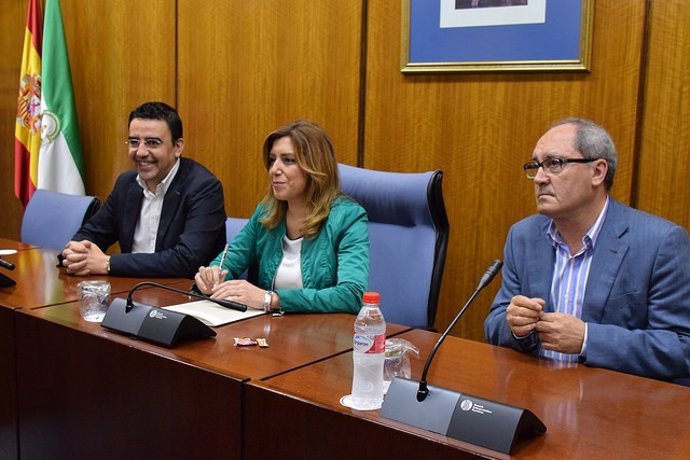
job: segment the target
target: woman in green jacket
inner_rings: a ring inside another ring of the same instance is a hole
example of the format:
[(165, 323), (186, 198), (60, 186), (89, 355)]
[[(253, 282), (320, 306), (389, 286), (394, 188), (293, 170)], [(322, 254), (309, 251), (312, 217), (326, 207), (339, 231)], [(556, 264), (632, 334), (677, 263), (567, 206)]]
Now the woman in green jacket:
[[(224, 252), (220, 254), (206, 267), (201, 267), (195, 277), (197, 290), (214, 298), (229, 299), (256, 309), (291, 312), (349, 312), (355, 314), (360, 310), (362, 295), (367, 287), (369, 268), (369, 243), (367, 213), (361, 206), (340, 192), (337, 164), (331, 140), (323, 129), (310, 121), (297, 121), (280, 128), (268, 135), (263, 146), (263, 158), (268, 174), (270, 188), (248, 223)], [(256, 275), (255, 284), (237, 279), (249, 266)]]

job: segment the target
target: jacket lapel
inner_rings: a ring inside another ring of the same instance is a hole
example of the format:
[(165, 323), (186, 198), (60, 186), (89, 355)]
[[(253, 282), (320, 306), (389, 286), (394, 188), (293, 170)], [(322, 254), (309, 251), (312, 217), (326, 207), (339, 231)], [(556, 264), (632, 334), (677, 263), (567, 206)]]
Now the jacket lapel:
[(189, 171), (187, 160), (180, 158), (180, 164), (179, 169), (165, 195), (163, 203), (156, 241), (156, 251), (160, 251), (173, 218), (176, 213), (181, 201), (182, 191), (183, 186), (186, 182), (186, 177)]
[(547, 238), (548, 227), (550, 220), (545, 218), (537, 235), (534, 235), (534, 241), (528, 245), (527, 263), (528, 267), (528, 282), (524, 285), (529, 287), (533, 290), (528, 294), (532, 297), (539, 297), (543, 299), (547, 302), (547, 309), (549, 308), (550, 300), (550, 292), (555, 260), (555, 251), (553, 246)]
[(582, 321), (599, 323), (604, 313), (605, 306), (624, 257), (628, 249), (628, 245), (622, 237), (628, 228), (623, 207), (617, 202), (610, 200), (606, 217), (596, 243), (583, 304)]
[(120, 241), (121, 251), (128, 254), (132, 250), (134, 234), (138, 220), (140, 216), (141, 205), (143, 198), (143, 191), (136, 181), (132, 181), (128, 186), (123, 197), (125, 201), (122, 207), (123, 211), (120, 216), (122, 234)]

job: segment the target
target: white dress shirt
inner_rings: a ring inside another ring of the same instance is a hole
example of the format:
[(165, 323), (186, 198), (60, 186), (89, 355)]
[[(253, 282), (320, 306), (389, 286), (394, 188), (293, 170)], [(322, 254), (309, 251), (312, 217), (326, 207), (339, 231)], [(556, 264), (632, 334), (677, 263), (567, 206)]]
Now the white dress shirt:
[(143, 200), (139, 218), (135, 230), (132, 248), (132, 253), (155, 253), (157, 234), (165, 195), (179, 168), (180, 160), (178, 158), (168, 174), (156, 187), (155, 191), (151, 192), (141, 178), (137, 175), (136, 180), (143, 190)]

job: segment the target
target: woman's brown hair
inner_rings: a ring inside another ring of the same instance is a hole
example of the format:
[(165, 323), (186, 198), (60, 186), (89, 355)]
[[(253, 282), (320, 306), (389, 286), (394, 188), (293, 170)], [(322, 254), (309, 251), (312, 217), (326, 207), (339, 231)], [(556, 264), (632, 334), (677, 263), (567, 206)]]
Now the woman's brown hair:
[[(266, 169), (270, 168), (270, 155), (274, 142), (284, 137), (289, 137), (292, 142), (297, 165), (304, 171), (307, 177), (306, 193), (307, 214), (300, 232), (304, 237), (314, 237), (319, 231), (322, 224), (328, 216), (333, 201), (340, 193), (340, 188), (337, 163), (332, 142), (329, 136), (321, 127), (314, 123), (306, 120), (298, 120), (281, 127), (270, 133), (266, 138), (263, 145), (263, 158)], [(272, 188), (269, 183), (269, 189), (262, 201), (266, 213), (260, 222), (269, 229), (276, 228), (285, 217), (287, 210), (287, 202), (278, 200), (274, 196)]]

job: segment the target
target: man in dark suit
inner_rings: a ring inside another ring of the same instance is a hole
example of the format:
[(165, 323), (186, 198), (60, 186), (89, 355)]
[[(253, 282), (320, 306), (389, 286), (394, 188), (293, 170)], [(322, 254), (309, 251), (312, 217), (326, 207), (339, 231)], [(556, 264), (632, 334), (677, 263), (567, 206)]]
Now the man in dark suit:
[(606, 131), (589, 120), (570, 118), (557, 123), (538, 141), (531, 161), (523, 166), (528, 178), (533, 179), (538, 213), (521, 221), (511, 228), (506, 242), (502, 284), (485, 321), (485, 333), (489, 342), (560, 361), (571, 361), (669, 381), (685, 379), (690, 375), (690, 241), (686, 230), (670, 222), (628, 207), (610, 198), (608, 192), (612, 184), (617, 160), (614, 144)]
[[(81, 276), (108, 274), (114, 276), (150, 277), (193, 277), (199, 266), (206, 265), (222, 250), (225, 243), (225, 213), (222, 185), (214, 175), (195, 161), (181, 157), (184, 146), (182, 123), (175, 109), (161, 102), (149, 102), (138, 107), (129, 115), (129, 136), (126, 143), (135, 168), (120, 175), (104, 206), (77, 232), (61, 254), (68, 274)], [(105, 251), (116, 242), (120, 244), (121, 254), (106, 255)]]

